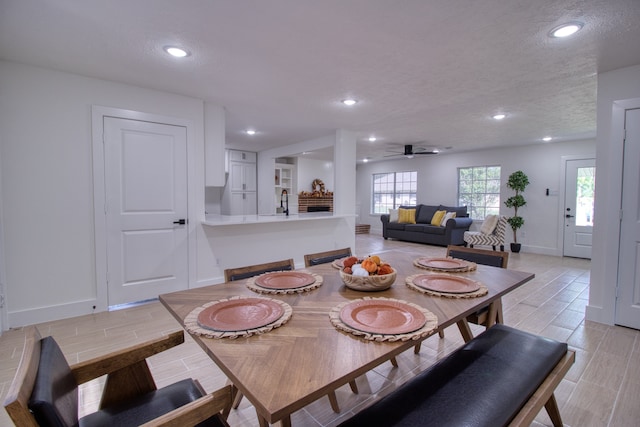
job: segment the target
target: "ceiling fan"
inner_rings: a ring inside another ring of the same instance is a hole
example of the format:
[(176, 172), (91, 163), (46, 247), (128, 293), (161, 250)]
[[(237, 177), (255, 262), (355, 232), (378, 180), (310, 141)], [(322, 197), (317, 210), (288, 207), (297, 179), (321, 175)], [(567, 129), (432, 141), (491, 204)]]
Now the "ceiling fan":
[(434, 148), (428, 149), (421, 147), (415, 147), (411, 144), (404, 144), (404, 152), (398, 152), (388, 151), (395, 154), (386, 155), (385, 157), (390, 157), (395, 156), (402, 155), (408, 158), (413, 158), (414, 155), (428, 155), (437, 154), (438, 150)]

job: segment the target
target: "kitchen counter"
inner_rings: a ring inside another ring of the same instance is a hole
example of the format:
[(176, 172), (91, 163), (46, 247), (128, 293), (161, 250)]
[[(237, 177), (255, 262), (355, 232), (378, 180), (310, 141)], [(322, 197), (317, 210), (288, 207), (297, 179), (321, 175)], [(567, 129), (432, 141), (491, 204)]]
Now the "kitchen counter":
[(356, 217), (353, 215), (342, 215), (329, 212), (315, 212), (313, 213), (293, 213), (288, 216), (282, 213), (274, 214), (242, 215), (218, 215), (210, 214), (206, 215), (202, 225), (215, 227), (220, 226), (251, 224), (264, 224), (280, 222), (288, 222), (309, 221)]

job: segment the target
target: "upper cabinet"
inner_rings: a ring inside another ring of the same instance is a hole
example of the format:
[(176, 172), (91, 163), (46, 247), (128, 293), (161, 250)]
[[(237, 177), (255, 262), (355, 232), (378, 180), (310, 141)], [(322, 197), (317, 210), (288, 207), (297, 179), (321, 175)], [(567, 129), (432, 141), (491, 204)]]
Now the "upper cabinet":
[(228, 150), (228, 162), (243, 162), (256, 164), (257, 160), (257, 153), (253, 152), (242, 151), (236, 150)]

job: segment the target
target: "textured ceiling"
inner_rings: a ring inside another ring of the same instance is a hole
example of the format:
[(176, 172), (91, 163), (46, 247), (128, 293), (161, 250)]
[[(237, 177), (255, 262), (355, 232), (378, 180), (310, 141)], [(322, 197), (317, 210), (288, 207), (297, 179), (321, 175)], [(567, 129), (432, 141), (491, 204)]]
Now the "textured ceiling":
[[(555, 0), (401, 0), (180, 0), (0, 0), (0, 59), (34, 65), (196, 97), (224, 106), (227, 111), (227, 147), (259, 151), (326, 135), (341, 127), (358, 134), (358, 157), (382, 158), (393, 145), (408, 143), (460, 151), (491, 147), (532, 144), (549, 135), (560, 141), (595, 137), (597, 73), (640, 63), (640, 0), (565, 1)], [(586, 23), (583, 30), (570, 39), (553, 39), (546, 36), (552, 27), (574, 19)], [(172, 44), (183, 45), (193, 53), (180, 61), (166, 56), (161, 47)], [(354, 108), (341, 105), (339, 101), (350, 96), (360, 101)], [(490, 118), (496, 112), (505, 112), (508, 118), (498, 123)], [(252, 137), (242, 133), (249, 126), (259, 132)], [(372, 135), (379, 139), (373, 144), (366, 140)]]

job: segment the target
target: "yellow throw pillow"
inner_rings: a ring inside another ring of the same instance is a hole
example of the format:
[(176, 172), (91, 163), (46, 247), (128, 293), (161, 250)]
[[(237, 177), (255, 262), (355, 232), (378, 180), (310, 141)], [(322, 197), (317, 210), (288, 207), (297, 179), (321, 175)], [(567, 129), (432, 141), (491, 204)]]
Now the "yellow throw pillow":
[(446, 210), (440, 210), (436, 211), (431, 220), (431, 225), (438, 226), (440, 226), (441, 223), (443, 218), (446, 214)]
[(416, 223), (415, 219), (415, 215), (416, 209), (405, 209), (402, 208), (398, 209), (398, 223), (414, 224)]

